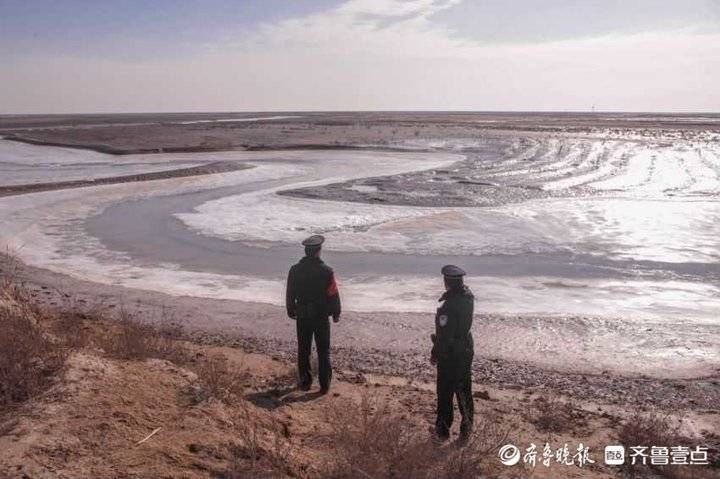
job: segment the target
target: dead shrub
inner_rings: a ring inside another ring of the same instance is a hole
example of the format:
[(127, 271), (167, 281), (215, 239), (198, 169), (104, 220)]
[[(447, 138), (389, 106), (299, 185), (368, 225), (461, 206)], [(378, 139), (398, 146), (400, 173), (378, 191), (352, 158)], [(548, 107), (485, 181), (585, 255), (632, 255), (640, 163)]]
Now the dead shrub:
[(67, 355), (64, 348), (45, 334), (40, 325), (43, 316), (25, 298), (21, 289), (12, 284), (5, 284), (0, 293), (0, 362), (0, 409), (9, 408), (39, 394), (51, 384), (53, 376), (62, 369)]
[[(651, 446), (668, 447), (680, 445), (690, 446), (698, 443), (697, 441), (682, 435), (678, 426), (668, 415), (654, 414), (642, 414), (638, 413), (630, 417), (623, 423), (618, 432), (619, 442), (624, 445), (628, 451), (630, 447), (636, 446), (653, 447)], [(712, 471), (710, 466), (703, 466), (686, 467), (670, 465), (666, 466), (652, 465), (648, 459), (647, 464), (632, 464), (628, 458), (622, 467), (628, 477), (646, 477), (650, 474), (675, 479), (701, 479), (717, 477), (717, 471)]]
[(481, 471), (487, 476), (492, 476), (501, 467), (495, 459), (501, 446), (507, 444), (510, 430), (508, 426), (503, 426), (498, 422), (486, 420), (475, 425), (473, 434), (465, 447), (456, 450), (454, 454), (450, 454), (442, 464), (439, 477), (447, 479), (462, 478), (476, 478)]
[(73, 349), (78, 349), (86, 347), (89, 343), (91, 338), (91, 334), (85, 323), (89, 316), (79, 311), (67, 310), (58, 313), (56, 319), (53, 330), (56, 335), (61, 338), (67, 346)]
[(150, 358), (164, 359), (179, 364), (186, 362), (189, 354), (177, 339), (178, 333), (173, 329), (165, 329), (150, 324), (138, 322), (125, 311), (120, 311), (117, 318), (109, 329), (101, 337), (97, 338), (100, 347), (110, 356), (117, 359), (134, 360), (142, 360)]
[(94, 338), (97, 334), (98, 326), (107, 322), (106, 306), (100, 301), (87, 302), (87, 300), (68, 293), (60, 293), (60, 304), (53, 309), (51, 315), (52, 323), (52, 329), (55, 335), (61, 338), (70, 347), (74, 349), (81, 349), (92, 344)]
[(582, 417), (572, 404), (563, 402), (558, 400), (550, 400), (540, 397), (535, 400), (535, 412), (527, 419), (536, 427), (538, 431), (545, 432), (553, 432), (557, 433), (564, 432), (571, 429), (575, 423), (575, 420)]
[(253, 451), (248, 449), (243, 443), (232, 442), (225, 445), (228, 452), (229, 460), (227, 468), (220, 477), (223, 479), (243, 479), (247, 477), (249, 472), (255, 469), (255, 463), (261, 458)]
[(154, 350), (155, 336), (151, 326), (134, 321), (126, 312), (122, 311), (116, 321), (116, 328), (109, 330), (103, 339), (102, 346), (106, 353), (112, 357), (119, 359), (138, 359), (143, 360), (151, 357)]
[(8, 284), (14, 284), (19, 282), (21, 270), (21, 263), (17, 257), (17, 251), (7, 246), (4, 252), (0, 253), (0, 288), (5, 289)]
[(247, 382), (249, 375), (246, 371), (240, 371), (232, 369), (228, 366), (227, 358), (221, 354), (212, 354), (205, 359), (199, 361), (193, 368), (197, 375), (202, 387), (202, 391), (205, 397), (212, 397), (228, 404), (232, 404), (242, 397), (244, 390), (244, 384)]
[(159, 326), (152, 326), (155, 341), (153, 345), (152, 357), (166, 360), (179, 365), (184, 365), (190, 361), (190, 354), (188, 350), (182, 343), (183, 332), (181, 326), (168, 322), (161, 322)]
[(227, 468), (219, 477), (222, 479), (244, 479), (255, 478), (259, 479), (284, 478), (289, 476), (276, 470), (265, 458), (263, 449), (253, 450), (248, 448), (247, 445), (241, 442), (233, 442), (226, 446), (229, 457), (229, 462)]
[(345, 408), (336, 412), (332, 422), (333, 431), (330, 438), (333, 459), (324, 473), (318, 476), (327, 479), (347, 479), (360, 477), (377, 479), (406, 478), (428, 479), (432, 478), (461, 479), (476, 478), (491, 472), (494, 453), (507, 439), (507, 432), (491, 422), (478, 424), (468, 443), (461, 447), (457, 444), (438, 445), (433, 440), (429, 432), (408, 420), (402, 414), (392, 411), (386, 404), (375, 408), (369, 400), (363, 399), (357, 410), (349, 411)]
[(12, 309), (19, 316), (26, 317), (38, 325), (44, 322), (45, 318), (45, 313), (40, 307), (23, 284), (4, 275), (0, 280), (0, 307)]
[(331, 464), (326, 477), (336, 479), (362, 477), (382, 478), (389, 477), (419, 477), (423, 470), (427, 469), (427, 459), (434, 455), (435, 447), (428, 434), (422, 436), (417, 433), (416, 429), (384, 405), (375, 412), (372, 404), (365, 397), (356, 412), (349, 414), (341, 412), (333, 418), (334, 433), (331, 441), (335, 448), (335, 462)]
[(284, 423), (268, 417), (263, 419), (255, 412), (251, 411), (251, 406), (244, 402), (239, 405), (239, 412), (236, 422), (238, 426), (238, 435), (236, 440), (226, 445), (229, 457), (229, 461), (226, 471), (222, 477), (230, 479), (249, 478), (299, 477), (301, 475), (295, 469), (291, 457), (293, 448), (286, 436)]
[(625, 421), (618, 432), (620, 442), (628, 446), (647, 445), (665, 445), (680, 439), (681, 435), (677, 426), (672, 423), (671, 419), (667, 416), (656, 414), (638, 414), (632, 416)]

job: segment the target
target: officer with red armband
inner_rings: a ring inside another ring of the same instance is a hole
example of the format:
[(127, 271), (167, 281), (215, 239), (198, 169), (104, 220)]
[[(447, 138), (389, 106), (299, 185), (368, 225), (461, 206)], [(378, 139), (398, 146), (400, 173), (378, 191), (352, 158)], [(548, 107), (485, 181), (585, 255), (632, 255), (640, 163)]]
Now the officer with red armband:
[(318, 378), (322, 394), (328, 393), (332, 372), (330, 361), (330, 326), (329, 317), (333, 317), (333, 322), (337, 323), (340, 319), (341, 309), (339, 293), (333, 270), (320, 259), (321, 248), (325, 238), (320, 235), (314, 235), (301, 242), (305, 249), (305, 256), (290, 269), (287, 280), (286, 299), (286, 307), (288, 316), (296, 321), (298, 346), (298, 387), (303, 390), (309, 390), (312, 384), (310, 357), (313, 338), (315, 339), (319, 365)]

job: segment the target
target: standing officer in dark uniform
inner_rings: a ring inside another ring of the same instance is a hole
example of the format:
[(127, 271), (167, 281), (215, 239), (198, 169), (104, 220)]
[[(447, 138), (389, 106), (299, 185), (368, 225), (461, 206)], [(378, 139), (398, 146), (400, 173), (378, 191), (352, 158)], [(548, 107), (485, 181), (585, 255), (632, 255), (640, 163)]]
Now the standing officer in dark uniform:
[(328, 391), (332, 375), (330, 360), (330, 330), (329, 315), (336, 324), (340, 320), (341, 307), (339, 294), (333, 270), (320, 259), (321, 246), (324, 241), (324, 236), (314, 235), (301, 242), (305, 249), (305, 257), (291, 267), (287, 280), (286, 299), (287, 315), (296, 321), (298, 345), (298, 386), (303, 390), (309, 390), (312, 383), (310, 360), (312, 341), (314, 336), (318, 356), (319, 368), (318, 374), (321, 391), (324, 395)]
[(438, 299), (443, 303), (437, 310), (435, 322), (435, 332), (432, 336), (433, 345), (431, 355), (431, 363), (437, 365), (437, 415), (434, 433), (441, 440), (449, 439), (449, 431), (453, 421), (453, 398), (457, 396), (458, 408), (461, 414), (460, 441), (467, 441), (472, 430), (474, 410), (471, 386), (471, 374), (474, 351), (471, 330), (474, 308), (474, 296), (468, 287), (464, 285), (463, 278), (466, 272), (453, 264), (442, 267), (446, 292)]

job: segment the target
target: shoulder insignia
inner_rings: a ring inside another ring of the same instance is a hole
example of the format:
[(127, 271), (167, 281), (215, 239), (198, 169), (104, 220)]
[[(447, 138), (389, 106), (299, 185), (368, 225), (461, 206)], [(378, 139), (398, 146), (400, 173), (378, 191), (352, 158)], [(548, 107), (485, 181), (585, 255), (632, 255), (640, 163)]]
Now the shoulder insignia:
[(448, 320), (448, 316), (446, 315), (440, 315), (438, 318), (438, 323), (440, 327), (445, 327), (447, 324)]

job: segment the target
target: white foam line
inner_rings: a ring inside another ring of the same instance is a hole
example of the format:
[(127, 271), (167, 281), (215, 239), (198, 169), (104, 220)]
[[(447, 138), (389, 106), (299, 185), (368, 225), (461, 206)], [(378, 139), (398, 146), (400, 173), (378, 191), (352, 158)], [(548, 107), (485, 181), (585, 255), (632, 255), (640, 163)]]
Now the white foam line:
[(252, 122), (261, 121), (278, 120), (285, 119), (302, 118), (302, 116), (290, 115), (279, 115), (277, 116), (260, 117), (238, 118), (225, 118), (215, 119), (201, 120), (185, 121), (175, 122), (175, 124), (185, 124), (183, 125), (192, 124), (212, 123), (231, 122)]
[(503, 174), (513, 174), (512, 166), (524, 161), (537, 155), (543, 145), (540, 141), (533, 140), (531, 145), (521, 149), (524, 145), (519, 145), (513, 152), (509, 158), (503, 159), (500, 162), (497, 167), (491, 168), (486, 171), (486, 173), (495, 176), (503, 176)]
[[(546, 151), (537, 159), (532, 161), (529, 166), (525, 168), (499, 171), (492, 174), (493, 177), (503, 177), (525, 175), (536, 172), (538, 169), (551, 164), (546, 161), (549, 159), (557, 157), (560, 147), (559, 141), (556, 139), (550, 139), (543, 145)], [(503, 166), (515, 164), (520, 160), (512, 160), (501, 163)], [(533, 156), (536, 155), (540, 148), (533, 153)], [(524, 156), (524, 158), (529, 158), (528, 156)]]
[(704, 152), (699, 146), (687, 156), (688, 167), (692, 173), (696, 181), (689, 191), (691, 193), (716, 193), (720, 192), (720, 162), (716, 153), (709, 151)]
[(629, 158), (622, 172), (608, 179), (594, 182), (590, 186), (599, 190), (623, 190), (640, 186), (649, 180), (650, 170), (652, 163), (653, 152), (647, 148), (636, 146), (628, 152)]
[(661, 193), (672, 191), (681, 191), (692, 184), (692, 180), (685, 168), (683, 159), (674, 150), (662, 149), (654, 149), (653, 154), (654, 161), (653, 166), (652, 175), (649, 182), (638, 189), (641, 191), (649, 191)]
[(560, 190), (582, 185), (607, 176), (615, 167), (611, 161), (605, 155), (615, 154), (614, 143), (606, 146), (605, 142), (595, 142), (581, 164), (578, 166), (578, 170), (582, 170), (586, 166), (594, 169), (585, 174), (574, 176), (567, 178), (548, 182), (543, 185), (543, 189), (548, 190)]
[(556, 162), (550, 164), (551, 168), (544, 168), (533, 175), (536, 178), (545, 180), (549, 178), (557, 178), (562, 177), (577, 171), (579, 167), (578, 161), (586, 150), (587, 142), (569, 142), (566, 145), (569, 151)]

